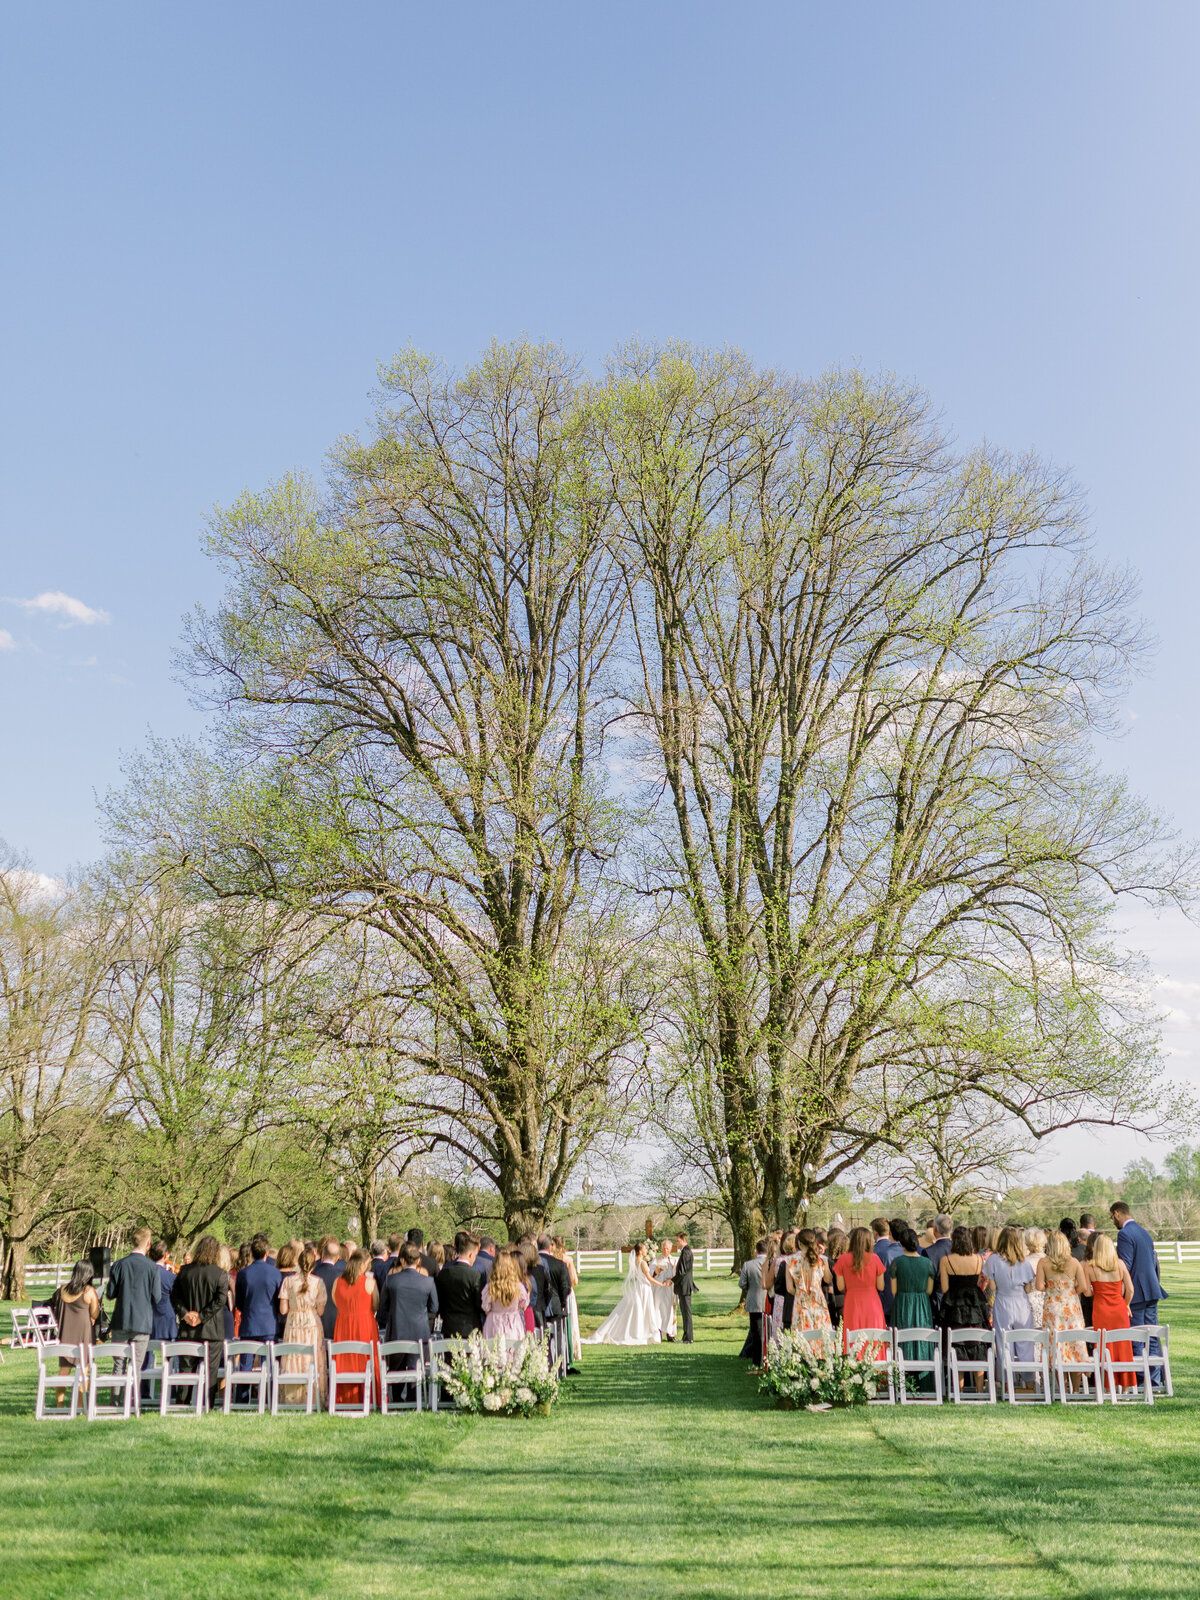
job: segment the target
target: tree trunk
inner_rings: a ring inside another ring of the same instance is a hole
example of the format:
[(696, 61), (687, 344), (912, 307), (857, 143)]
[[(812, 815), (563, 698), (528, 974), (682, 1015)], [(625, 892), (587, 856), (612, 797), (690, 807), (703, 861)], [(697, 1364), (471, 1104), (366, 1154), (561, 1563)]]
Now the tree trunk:
[(25, 1297), (25, 1269), (27, 1250), (27, 1243), (25, 1239), (8, 1238), (5, 1243), (2, 1286), (0, 1284), (0, 1298), (11, 1301), (22, 1301)]

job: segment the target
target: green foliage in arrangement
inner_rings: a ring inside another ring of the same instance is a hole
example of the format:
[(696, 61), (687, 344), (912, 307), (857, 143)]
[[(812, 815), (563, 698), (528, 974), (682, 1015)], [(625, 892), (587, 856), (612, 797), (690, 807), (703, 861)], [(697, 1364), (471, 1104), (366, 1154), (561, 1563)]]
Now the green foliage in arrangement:
[(454, 1354), (445, 1386), (461, 1409), (471, 1413), (513, 1416), (531, 1416), (538, 1412), (548, 1412), (558, 1396), (560, 1385), (551, 1370), (544, 1346), (529, 1339), (511, 1349), (506, 1349), (502, 1340), (484, 1340), (481, 1335), (473, 1335), (465, 1350)]
[(758, 1378), (759, 1391), (796, 1406), (828, 1406), (840, 1408), (866, 1405), (878, 1392), (882, 1374), (869, 1356), (847, 1354), (834, 1339), (813, 1343), (796, 1333), (783, 1332), (773, 1347), (769, 1366)]

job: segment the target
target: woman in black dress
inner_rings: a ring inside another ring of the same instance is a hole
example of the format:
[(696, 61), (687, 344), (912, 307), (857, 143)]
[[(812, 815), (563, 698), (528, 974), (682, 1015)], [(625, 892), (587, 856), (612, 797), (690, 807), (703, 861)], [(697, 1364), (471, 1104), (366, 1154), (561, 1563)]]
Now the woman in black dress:
[[(952, 1330), (975, 1328), (986, 1329), (991, 1325), (986, 1298), (979, 1283), (984, 1261), (974, 1250), (971, 1233), (965, 1226), (953, 1228), (950, 1253), (942, 1257), (939, 1268), (942, 1297), (942, 1322), (945, 1327)], [(958, 1346), (960, 1356), (965, 1360), (980, 1361), (986, 1359), (987, 1346), (981, 1343), (966, 1342)], [(981, 1391), (983, 1374), (975, 1373), (975, 1389)]]

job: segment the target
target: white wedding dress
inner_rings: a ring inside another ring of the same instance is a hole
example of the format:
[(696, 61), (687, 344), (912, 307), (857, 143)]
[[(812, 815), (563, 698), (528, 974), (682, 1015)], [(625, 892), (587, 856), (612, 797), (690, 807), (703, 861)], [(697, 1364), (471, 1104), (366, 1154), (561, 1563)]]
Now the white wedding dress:
[(659, 1305), (656, 1298), (657, 1286), (647, 1279), (635, 1258), (630, 1265), (621, 1299), (594, 1333), (583, 1340), (583, 1344), (645, 1345), (660, 1342), (662, 1336)]

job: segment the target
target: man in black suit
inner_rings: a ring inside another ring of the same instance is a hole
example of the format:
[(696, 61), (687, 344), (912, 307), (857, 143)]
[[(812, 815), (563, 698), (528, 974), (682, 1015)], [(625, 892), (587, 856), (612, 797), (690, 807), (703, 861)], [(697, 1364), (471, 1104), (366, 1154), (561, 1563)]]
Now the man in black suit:
[[(565, 1263), (553, 1254), (553, 1241), (549, 1235), (541, 1234), (537, 1240), (539, 1258), (548, 1279), (549, 1291), (546, 1316), (548, 1320), (566, 1319), (567, 1305), (571, 1290), (571, 1278)], [(573, 1374), (578, 1370), (569, 1364), (569, 1358), (564, 1369)]]
[(481, 1301), (483, 1282), (473, 1265), (480, 1245), (477, 1237), (463, 1229), (454, 1235), (455, 1258), (441, 1269), (435, 1280), (443, 1334), (446, 1338), (466, 1338), (473, 1332), (482, 1330), (484, 1318)]
[(674, 1236), (678, 1254), (673, 1279), (674, 1292), (679, 1304), (679, 1316), (682, 1329), (682, 1343), (694, 1343), (693, 1322), (691, 1300), (694, 1290), (693, 1267), (693, 1254), (686, 1231), (680, 1231)]
[(326, 1303), (321, 1317), (325, 1340), (333, 1340), (337, 1316), (337, 1310), (333, 1296), (333, 1283), (345, 1273), (345, 1263), (342, 1259), (338, 1241), (333, 1236), (327, 1236), (321, 1240), (322, 1258), (314, 1267), (313, 1274), (324, 1284), (326, 1292)]

